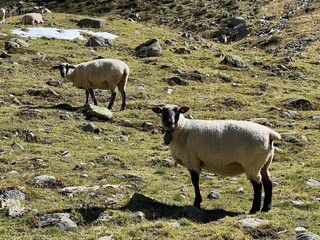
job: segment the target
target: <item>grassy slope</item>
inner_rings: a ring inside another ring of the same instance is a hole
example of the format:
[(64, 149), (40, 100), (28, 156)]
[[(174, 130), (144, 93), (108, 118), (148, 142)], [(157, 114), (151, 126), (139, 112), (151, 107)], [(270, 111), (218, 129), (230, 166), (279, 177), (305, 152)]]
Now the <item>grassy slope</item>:
[[(190, 55), (177, 55), (171, 52), (171, 47), (165, 46), (163, 55), (152, 62), (135, 58), (131, 52), (137, 45), (155, 36), (162, 43), (168, 39), (174, 39), (177, 47), (185, 47), (185, 40), (178, 33), (163, 26), (159, 27), (129, 22), (117, 17), (106, 17), (107, 23), (103, 30), (119, 35), (111, 49), (98, 48), (97, 55), (118, 58), (126, 61), (132, 70), (128, 86), (128, 110), (120, 113), (120, 99), (115, 100), (115, 119), (110, 122), (94, 121), (103, 130), (100, 135), (85, 133), (80, 127), (87, 122), (81, 112), (71, 112), (44, 107), (66, 102), (75, 107), (84, 104), (84, 92), (74, 88), (69, 82), (58, 88), (50, 87), (60, 94), (60, 98), (35, 96), (27, 90), (47, 90), (49, 86), (45, 84), (47, 80), (60, 78), (59, 74), (50, 68), (64, 57), (69, 61), (76, 63), (93, 58), (89, 49), (83, 46), (85, 42), (42, 39), (29, 39), (30, 49), (45, 55), (46, 59), (43, 63), (37, 54), (12, 54), (12, 59), (1, 59), (0, 97), (6, 104), (0, 107), (0, 145), (7, 153), (0, 155), (1, 182), (0, 188), (17, 187), (29, 195), (25, 205), (30, 210), (21, 218), (11, 219), (6, 216), (6, 211), (0, 211), (0, 237), (34, 239), (43, 238), (92, 239), (109, 234), (119, 239), (140, 238), (165, 239), (199, 239), (203, 238), (224, 239), (278, 238), (285, 239), (293, 237), (295, 227), (303, 226), (320, 235), (319, 203), (314, 200), (320, 192), (304, 183), (310, 178), (319, 180), (319, 122), (310, 119), (311, 116), (320, 115), (320, 111), (298, 111), (303, 118), (295, 120), (281, 118), (278, 111), (268, 111), (272, 107), (283, 107), (283, 100), (294, 97), (305, 97), (314, 103), (319, 103), (319, 78), (318, 67), (309, 63), (319, 58), (317, 44), (304, 53), (305, 58), (298, 58), (289, 65), (303, 72), (307, 79), (294, 81), (252, 64), (254, 60), (261, 60), (266, 65), (275, 66), (283, 62), (283, 57), (270, 57), (260, 49), (238, 50), (243, 42), (227, 46), (209, 42), (214, 46), (213, 50), (202, 48), (198, 43), (188, 42), (198, 48)], [(190, 106), (193, 117), (211, 119), (246, 119), (254, 117), (263, 117), (273, 124), (275, 129), (284, 135), (295, 136), (300, 139), (303, 135), (311, 142), (302, 147), (286, 142), (278, 143), (282, 152), (277, 152), (270, 170), (274, 181), (280, 183), (274, 190), (274, 209), (268, 213), (258, 213), (255, 217), (271, 220), (268, 224), (255, 231), (241, 230), (237, 225), (238, 219), (244, 218), (251, 205), (252, 189), (245, 176), (239, 176), (235, 184), (228, 178), (215, 177), (212, 181), (201, 177), (201, 188), (204, 200), (202, 206), (216, 216), (215, 220), (203, 223), (171, 214), (161, 219), (138, 221), (130, 217), (131, 212), (119, 208), (126, 205), (131, 195), (137, 191), (166, 205), (186, 206), (193, 202), (193, 188), (186, 170), (179, 166), (166, 167), (161, 165), (161, 160), (169, 156), (169, 152), (161, 147), (162, 135), (138, 130), (143, 128), (143, 122), (150, 122), (157, 126), (160, 122), (158, 117), (149, 110), (150, 105), (169, 102)], [(136, 188), (122, 190), (123, 198), (113, 192), (101, 191), (97, 199), (86, 194), (72, 197), (67, 197), (59, 193), (59, 189), (43, 189), (35, 187), (33, 177), (43, 174), (54, 175), (64, 186), (83, 185), (88, 186), (111, 183), (126, 185), (127, 181), (116, 178), (112, 174), (125, 172), (139, 174), (143, 180), (135, 182)], [(65, 232), (56, 228), (38, 228), (37, 214), (66, 209), (70, 210), (81, 225), (76, 231)], [(210, 75), (211, 79), (201, 83), (188, 80), (189, 86), (173, 86), (173, 95), (165, 93), (168, 86), (162, 78), (173, 75), (176, 68), (182, 68), (189, 72), (196, 70)], [(240, 71), (236, 69), (222, 67), (219, 63), (222, 59), (216, 56), (218, 51), (240, 55), (249, 65), (248, 69)], [(52, 14), (46, 16), (47, 25), (54, 23), (62, 27), (72, 28), (77, 26), (69, 19), (81, 19), (80, 15)], [(88, 221), (80, 214), (84, 208), (90, 212), (95, 208), (106, 208), (100, 216), (112, 216), (111, 222)], [(33, 131), (41, 140), (36, 143), (25, 142), (22, 131), (27, 129)], [(231, 83), (225, 83), (215, 76), (219, 73), (229, 74), (240, 87), (232, 87)], [(48, 167), (28, 170), (34, 158), (42, 158)], [(26, 108), (39, 110), (31, 120), (25, 120), (21, 115)], [(98, 92), (97, 96), (99, 104), (107, 106), (109, 92)], [(243, 104), (242, 109), (225, 105), (226, 98), (233, 98)], [(71, 170), (80, 162), (94, 162), (96, 166), (87, 166), (84, 171)], [(11, 18), (1, 31), (9, 33), (19, 18)], [(291, 200), (313, 202), (302, 209), (292, 207)], [(119, 202), (113, 209), (103, 201), (114, 194)], [(123, 164), (100, 160), (101, 155), (119, 157)], [(221, 194), (220, 199), (210, 201), (205, 198), (213, 189)], [(14, 151), (10, 146), (15, 141), (24, 146), (25, 150), (21, 152)], [(270, 87), (265, 91), (259, 91), (260, 82), (267, 82)], [(182, 225), (178, 228), (168, 225), (176, 218)], [(61, 158), (61, 153), (66, 150), (72, 154), (70, 158)], [(246, 193), (237, 195), (234, 190), (243, 186)], [(22, 106), (14, 105), (12, 94), (21, 102)], [(120, 135), (128, 135), (129, 141), (121, 141)], [(181, 188), (187, 190), (184, 197), (180, 192)], [(59, 117), (66, 115), (70, 118), (64, 121)], [(304, 22), (302, 18), (296, 17), (295, 22)], [(161, 69), (162, 65), (170, 65), (169, 69)], [(289, 122), (295, 123), (292, 127), (285, 125)], [(88, 179), (80, 176), (84, 173), (88, 174)], [(288, 230), (280, 236), (276, 232)], [(18, 137), (14, 135), (15, 129), (19, 131)], [(75, 57), (69, 57), (68, 53), (74, 53)], [(20, 174), (11, 174), (12, 169)], [(1, 46), (6, 38), (1, 38)], [(131, 120), (129, 124), (123, 120)]]

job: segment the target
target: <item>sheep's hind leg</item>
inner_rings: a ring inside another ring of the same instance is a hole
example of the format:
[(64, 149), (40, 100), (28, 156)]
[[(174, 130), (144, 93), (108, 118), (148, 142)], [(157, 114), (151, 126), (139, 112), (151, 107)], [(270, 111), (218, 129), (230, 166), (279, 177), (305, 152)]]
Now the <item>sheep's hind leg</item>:
[(262, 184), (261, 182), (257, 182), (253, 180), (250, 180), (252, 184), (254, 192), (254, 196), (251, 211), (250, 209), (250, 214), (253, 214), (260, 210), (261, 202), (261, 198)]
[(261, 210), (261, 211), (266, 212), (270, 210), (271, 209), (272, 201), (272, 183), (270, 179), (270, 177), (268, 173), (268, 166), (266, 165), (261, 169), (262, 181), (263, 185), (265, 194), (264, 200), (263, 207)]
[(89, 92), (94, 102), (94, 106), (95, 104), (97, 107), (97, 102), (95, 98), (93, 89), (91, 88), (90, 87)]
[(111, 90), (111, 97), (108, 107), (109, 110), (113, 108), (112, 107), (114, 103), (116, 95), (116, 94), (115, 90)]
[(195, 196), (194, 205), (195, 206), (199, 208), (200, 208), (200, 205), (202, 201), (202, 199), (199, 187), (199, 173), (193, 170), (190, 171), (192, 183), (194, 187), (195, 192)]
[(86, 100), (85, 105), (88, 105), (89, 103), (89, 90), (87, 89), (85, 89), (86, 96)]

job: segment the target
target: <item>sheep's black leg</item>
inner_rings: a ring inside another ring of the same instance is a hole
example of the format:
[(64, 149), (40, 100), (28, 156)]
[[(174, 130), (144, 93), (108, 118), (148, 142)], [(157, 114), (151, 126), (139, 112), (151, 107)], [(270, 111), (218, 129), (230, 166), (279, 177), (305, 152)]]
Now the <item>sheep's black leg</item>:
[(116, 95), (116, 93), (113, 89), (111, 92), (111, 97), (108, 107), (108, 109), (112, 109), (112, 105), (113, 106)]
[(254, 193), (254, 195), (252, 207), (250, 211), (250, 215), (251, 214), (255, 213), (260, 210), (261, 202), (261, 198), (262, 184), (261, 182), (257, 183), (256, 181), (252, 180), (251, 181), (253, 187)]
[(202, 199), (199, 187), (199, 174), (195, 171), (192, 170), (190, 171), (192, 183), (194, 187), (195, 192), (195, 196), (194, 205), (195, 206), (199, 208), (200, 208), (200, 205), (202, 201)]
[(94, 102), (94, 105), (97, 105), (97, 102), (95, 98), (93, 89), (91, 88), (90, 87), (89, 92)]
[(87, 89), (85, 90), (86, 96), (86, 100), (85, 104), (88, 105), (89, 103), (89, 90)]
[(126, 92), (124, 91), (121, 92), (122, 98), (122, 103), (121, 110), (125, 110), (126, 108)]
[(267, 168), (268, 167), (264, 166), (261, 171), (263, 187), (264, 187), (265, 196), (264, 199), (263, 207), (261, 210), (261, 211), (266, 212), (270, 210), (272, 205), (272, 183), (270, 179), (270, 177), (268, 173)]

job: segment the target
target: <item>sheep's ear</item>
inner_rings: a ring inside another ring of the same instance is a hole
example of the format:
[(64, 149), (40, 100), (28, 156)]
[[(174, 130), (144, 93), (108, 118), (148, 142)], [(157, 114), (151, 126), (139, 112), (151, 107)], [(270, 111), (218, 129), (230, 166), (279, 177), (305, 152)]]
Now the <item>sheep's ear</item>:
[(159, 107), (153, 107), (152, 110), (153, 112), (158, 113), (162, 113), (162, 109)]
[(179, 109), (179, 113), (183, 113), (182, 114), (186, 113), (189, 109), (189, 107), (187, 107), (183, 106), (185, 107), (180, 107)]
[(58, 66), (54, 66), (51, 68), (55, 69), (59, 69), (60, 67), (60, 65), (56, 65)]
[(69, 65), (70, 70), (71, 69), (75, 69), (77, 67), (73, 65)]

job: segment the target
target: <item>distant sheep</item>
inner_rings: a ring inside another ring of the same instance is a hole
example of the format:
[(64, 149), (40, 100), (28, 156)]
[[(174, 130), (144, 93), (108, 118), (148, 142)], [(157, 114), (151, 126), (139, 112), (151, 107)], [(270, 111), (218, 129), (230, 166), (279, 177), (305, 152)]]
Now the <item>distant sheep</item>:
[(194, 206), (199, 207), (202, 200), (199, 187), (199, 176), (202, 169), (224, 176), (233, 176), (245, 173), (253, 185), (254, 195), (252, 207), (249, 213), (254, 213), (260, 210), (262, 185), (265, 192), (264, 203), (261, 211), (265, 212), (271, 210), (272, 198), (272, 184), (268, 172), (268, 168), (273, 158), (274, 152), (273, 141), (282, 139), (280, 134), (264, 126), (254, 123), (246, 121), (224, 120), (197, 120), (185, 118), (183, 114), (190, 109), (187, 107), (179, 107), (171, 104), (163, 107), (156, 107), (152, 108), (153, 112), (162, 114), (162, 123), (165, 133), (164, 139), (169, 145), (172, 156), (178, 163), (186, 166), (191, 175), (192, 182), (195, 190), (195, 197)]
[(6, 10), (4, 8), (0, 8), (0, 24), (6, 23), (5, 22), (5, 18)]
[(28, 13), (24, 15), (21, 20), (21, 24), (25, 25), (32, 24), (30, 25), (40, 24), (44, 23), (42, 15), (39, 13)]
[(111, 91), (111, 98), (107, 109), (112, 109), (113, 104), (116, 96), (116, 86), (120, 92), (122, 96), (122, 103), (121, 110), (124, 110), (126, 107), (126, 86), (129, 74), (129, 68), (126, 63), (120, 60), (114, 59), (100, 59), (82, 63), (75, 66), (65, 63), (52, 67), (55, 69), (60, 69), (61, 76), (71, 81), (77, 88), (84, 89), (86, 93), (86, 105), (89, 101), (89, 93), (93, 100), (95, 105), (97, 105), (93, 90), (96, 89), (105, 89)]

